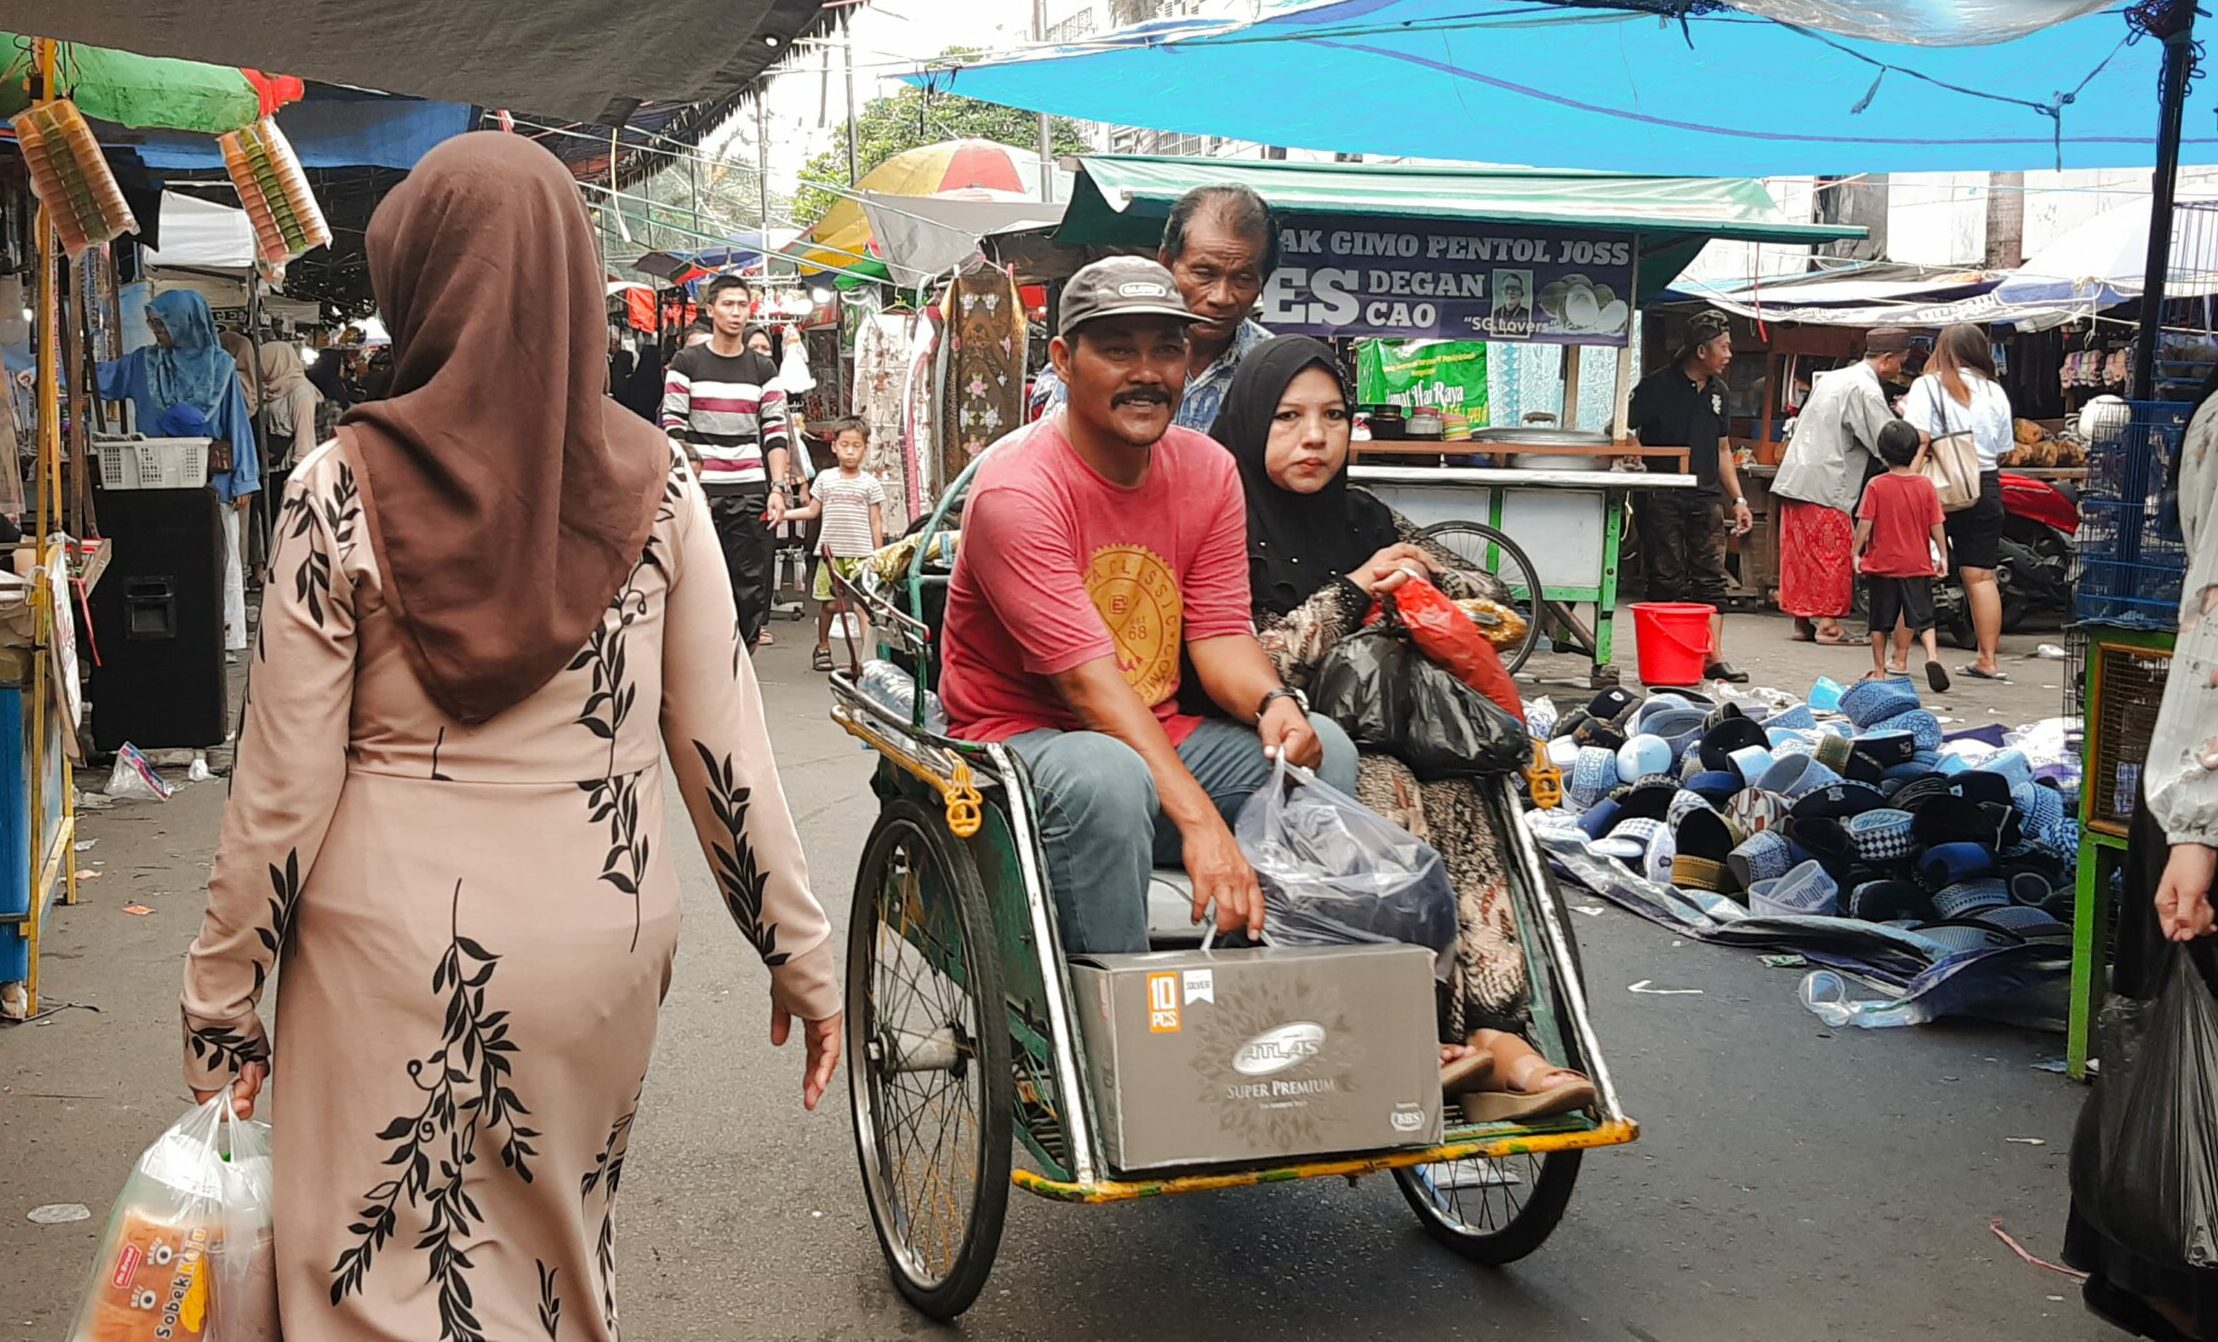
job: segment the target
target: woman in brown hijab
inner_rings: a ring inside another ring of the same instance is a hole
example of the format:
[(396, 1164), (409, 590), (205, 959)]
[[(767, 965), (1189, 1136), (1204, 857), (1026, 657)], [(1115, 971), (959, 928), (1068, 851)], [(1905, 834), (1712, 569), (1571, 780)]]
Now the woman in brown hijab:
[[(664, 824), (664, 747), (729, 913), (769, 968), (774, 1041), (805, 1021), (804, 1102), (813, 1108), (837, 1066), (839, 994), (833, 948), (781, 790), (715, 534), (700, 487), (660, 433), (604, 397), (606, 333), (591, 229), (570, 177), (551, 154), (524, 138), (480, 132), (435, 149), (378, 210), (367, 237), (372, 278), (395, 344), (392, 396), (352, 411), (331, 442), (297, 465), (282, 503), (249, 705), (205, 920), (184, 974), (186, 1076), (204, 1097), (230, 1085), (242, 1110), (274, 1075), (277, 1272), (285, 1335), (322, 1340), (616, 1338), (612, 1216), (679, 928), (678, 886)], [(257, 1006), (280, 964), (273, 1038)]]

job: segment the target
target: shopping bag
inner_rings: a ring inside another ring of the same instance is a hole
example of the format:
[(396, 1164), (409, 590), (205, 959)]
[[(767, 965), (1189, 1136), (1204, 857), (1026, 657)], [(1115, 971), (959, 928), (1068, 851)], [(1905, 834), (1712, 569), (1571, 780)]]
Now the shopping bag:
[(1442, 860), (1435, 850), (1358, 802), (1280, 758), (1270, 782), (1246, 801), (1235, 822), (1235, 838), (1256, 874), (1264, 897), (1268, 935), (1273, 945), (1306, 946), (1400, 942), (1428, 947), (1436, 953), (1436, 974), (1444, 979), (1451, 963), (1456, 934), (1456, 903)]
[(1930, 439), (1915, 463), (1917, 470), (1934, 484), (1944, 512), (1955, 512), (1971, 507), (1980, 498), (1980, 463), (1972, 431), (1951, 429), (1947, 396), (1936, 378), (1926, 383), (1932, 392), (1937, 420), (1944, 431)]
[(1386, 605), (1392, 604), (1420, 652), (1523, 723), (1523, 702), (1494, 645), (1467, 614), (1426, 579), (1411, 579), (1380, 601), (1377, 616), (1384, 617)]
[(2112, 1241), (2159, 1265), (2200, 1269), (2218, 1267), (2218, 1005), (2185, 947), (2176, 947), (2156, 1002), (2104, 1008), (2102, 1071), (2075, 1132), (2069, 1165), (2074, 1210)]
[(1319, 661), (1310, 690), (1313, 708), (1341, 725), (1358, 745), (1384, 750), (1404, 762), (1421, 781), (1496, 776), (1520, 771), (1530, 762), (1530, 741), (1522, 722), (1421, 653), (1397, 615), (1389, 611), (1386, 620), (1342, 639)]
[(272, 1342), (279, 1337), (274, 1266), (270, 1234), (271, 1188), (268, 1125), (236, 1118), (228, 1091), (185, 1114), (141, 1155), (116, 1202), (70, 1342)]

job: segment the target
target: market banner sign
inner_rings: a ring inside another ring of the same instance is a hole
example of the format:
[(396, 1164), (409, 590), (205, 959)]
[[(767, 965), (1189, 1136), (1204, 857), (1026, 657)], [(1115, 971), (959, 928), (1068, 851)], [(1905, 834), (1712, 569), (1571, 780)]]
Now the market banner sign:
[(1368, 217), (1305, 216), (1301, 222), (1280, 228), (1281, 260), (1263, 295), (1257, 318), (1275, 333), (1402, 338), (1485, 339), (1566, 345), (1626, 346), (1629, 338), (1636, 249), (1632, 235)]
[(1412, 341), (1364, 340), (1357, 344), (1358, 402), (1365, 405), (1393, 404), (1404, 409), (1431, 408), (1463, 416), (1468, 426), (1484, 428), (1489, 422), (1489, 392), (1487, 350), (1485, 341)]

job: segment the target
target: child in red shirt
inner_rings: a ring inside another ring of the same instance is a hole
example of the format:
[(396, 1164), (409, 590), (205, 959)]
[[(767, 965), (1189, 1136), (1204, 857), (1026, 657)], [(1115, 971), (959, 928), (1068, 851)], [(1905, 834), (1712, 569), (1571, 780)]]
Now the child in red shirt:
[(1934, 484), (1913, 469), (1922, 447), (1919, 432), (1907, 423), (1897, 419), (1881, 428), (1876, 445), (1889, 470), (1868, 482), (1859, 505), (1854, 544), (1857, 571), (1865, 577), (1874, 668), (1867, 679), (1887, 677), (1885, 648), (1898, 620), (1924, 641), (1927, 679), (1936, 693), (1948, 690), (1950, 680), (1938, 657), (1932, 580), (1946, 572), (1937, 555), (1946, 556), (1945, 516)]

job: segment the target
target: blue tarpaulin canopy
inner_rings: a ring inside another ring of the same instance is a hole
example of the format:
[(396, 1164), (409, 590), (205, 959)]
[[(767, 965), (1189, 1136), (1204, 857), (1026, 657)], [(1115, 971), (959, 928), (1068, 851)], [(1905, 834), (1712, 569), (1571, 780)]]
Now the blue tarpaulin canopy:
[[(1682, 17), (1553, 6), (1478, 6), (1467, 0), (1331, 0), (1269, 7), (1257, 22), (1161, 21), (1027, 59), (919, 71), (910, 82), (1028, 110), (1128, 126), (1215, 135), (1290, 147), (1625, 172), (1741, 176), (2145, 166), (2154, 162), (2160, 41), (2136, 40), (2122, 12), (2100, 11), (1989, 46), (1902, 46), (1834, 36), (1731, 10)], [(2218, 139), (2205, 125), (2188, 127), (2183, 162), (2218, 163)]]

